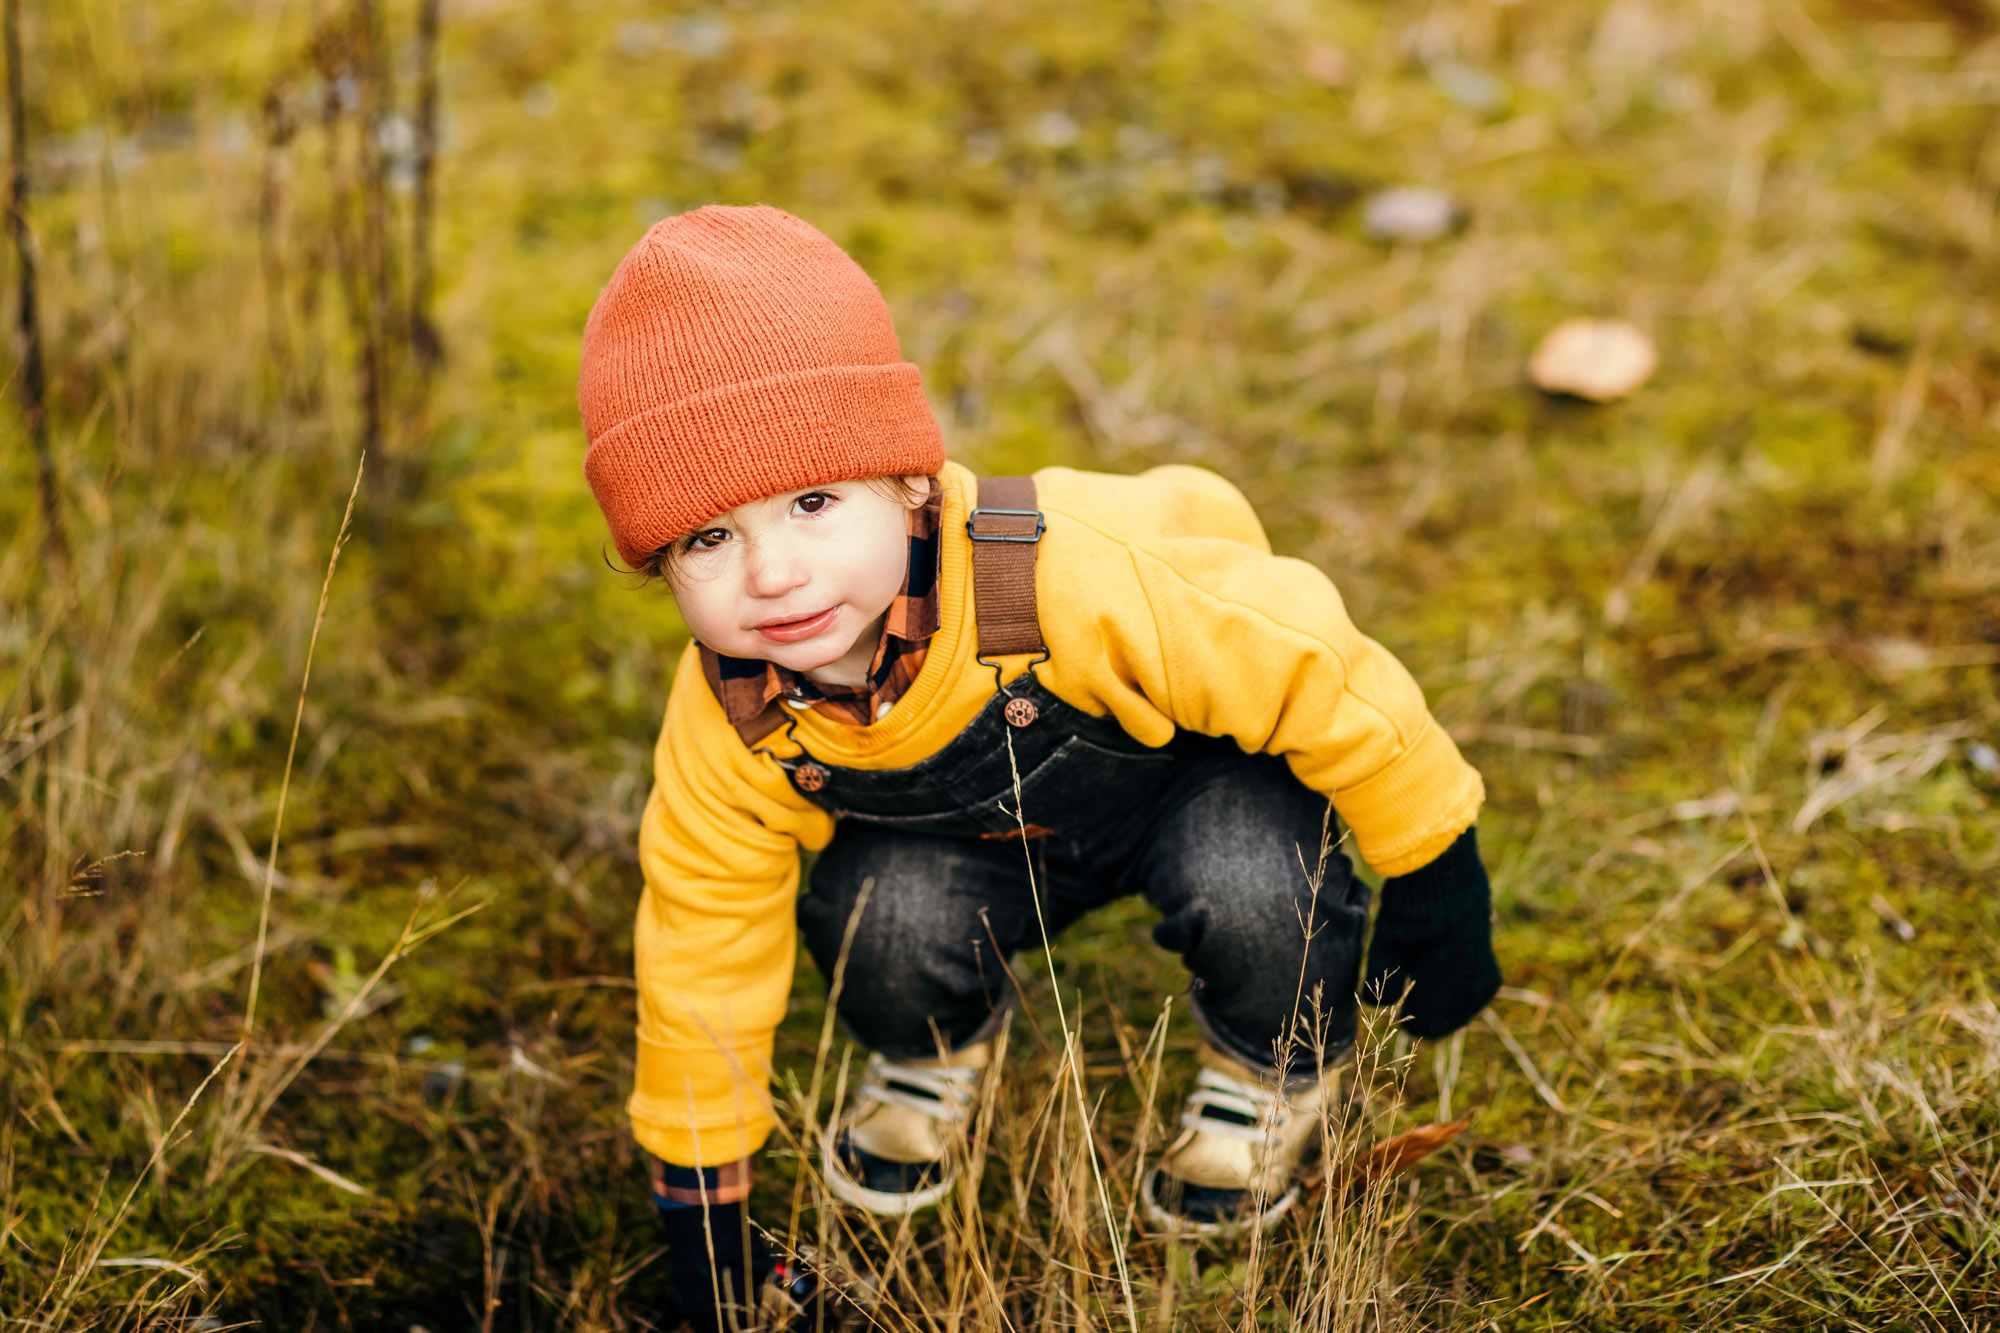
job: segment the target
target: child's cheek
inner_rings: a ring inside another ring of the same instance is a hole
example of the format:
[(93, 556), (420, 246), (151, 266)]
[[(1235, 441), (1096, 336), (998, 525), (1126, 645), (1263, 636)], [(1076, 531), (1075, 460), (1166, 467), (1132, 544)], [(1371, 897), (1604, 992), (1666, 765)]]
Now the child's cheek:
[(849, 509), (843, 509), (812, 525), (805, 533), (804, 550), (817, 581), (846, 582), (851, 586), (841, 591), (852, 592), (853, 574), (867, 563), (868, 525)]
[(878, 603), (867, 608), (877, 615), (903, 586), (908, 566), (907, 520), (901, 511), (884, 502), (869, 506), (852, 506), (837, 531), (828, 531), (831, 560), (821, 568), (836, 568), (846, 583), (845, 593), (858, 602)]
[(722, 580), (705, 576), (700, 583), (692, 583), (676, 592), (676, 601), (684, 621), (695, 639), (718, 648), (725, 647), (734, 636), (736, 628), (733, 617), (729, 613), (731, 599), (718, 585)]

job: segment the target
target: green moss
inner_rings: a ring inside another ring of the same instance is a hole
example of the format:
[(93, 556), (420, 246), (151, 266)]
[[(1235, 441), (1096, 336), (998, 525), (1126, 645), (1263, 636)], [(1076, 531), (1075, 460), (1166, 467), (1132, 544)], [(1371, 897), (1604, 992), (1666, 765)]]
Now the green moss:
[[(110, 1257), (178, 1256), (212, 1281), (172, 1301), (157, 1269), (94, 1270), (62, 1319), (134, 1326), (205, 1308), (278, 1327), (628, 1327), (662, 1315), (665, 1285), (620, 1104), (631, 1079), (633, 835), (663, 699), (687, 638), (668, 597), (606, 570), (574, 409), (578, 331), (604, 277), (648, 221), (711, 199), (793, 208), (844, 243), (881, 283), (959, 459), (990, 471), (1199, 462), (1243, 485), (1279, 546), (1333, 572), (1357, 621), (1406, 660), (1482, 772), (1507, 996), (1465, 1039), (1452, 1105), (1479, 1112), (1468, 1139), (1396, 1187), (1386, 1213), (1339, 1217), (1343, 1249), (1386, 1264), (1365, 1309), (1412, 1326), (1629, 1329), (1957, 1322), (2000, 1303), (1976, 1182), (1993, 1175), (1993, 782), (1960, 743), (1930, 772), (1877, 782), (1796, 832), (1814, 741), (1880, 709), (1872, 734), (1995, 733), (1996, 547), (1990, 109), (1936, 91), (1975, 86), (1984, 18), (1831, 3), (1759, 18), (1650, 7), (1444, 5), (1414, 12), (1109, 5), (447, 7), (438, 255), (446, 365), (423, 420), (398, 403), (329, 599), (290, 789), (257, 1026), (266, 1043), (301, 1043), (391, 948), (425, 884), (478, 911), (391, 968), (392, 999), (348, 1026), (275, 1102), (257, 1132), (368, 1189), (356, 1196), (284, 1158), (228, 1146), (229, 1075), (211, 1085), (150, 1173), (159, 1138), (240, 1030), (262, 873), (313, 615), (360, 428), (303, 10), (270, 16), (192, 0), (49, 16), (27, 7), (54, 430), (76, 563), (73, 606), (55, 609), (26, 443), (0, 451), (0, 880), (3, 1127), (0, 1131), (0, 1308), (51, 1316), (73, 1253), (139, 1180)], [(984, 1212), (1012, 1325), (1121, 1315), (1098, 1247), (1065, 1231), (1078, 1160), (1034, 1153), (1055, 1066), (1020, 1025)], [(1045, 1039), (1060, 985), (1111, 1152), (1133, 1142), (1143, 1088), (1119, 1070), (1183, 979), (1136, 902), (1099, 915), (1020, 968)], [(1629, 401), (1597, 408), (1533, 394), (1521, 367), (1544, 330), (1575, 312), (1633, 317), (1661, 344), (1657, 377)], [(1234, 1327), (1251, 1263), (1242, 1249), (1133, 1240), (1141, 1316)], [(1420, 250), (1368, 243), (1353, 200), (1403, 179), (1449, 186), (1469, 207), (1466, 229)], [(1317, 1319), (1336, 1289), (1290, 1230), (1265, 1254), (1259, 1324)], [(287, 153), (275, 250), (260, 242), (261, 98), (275, 85), (302, 123)], [(803, 1086), (822, 1027), (821, 980), (803, 965), (778, 1050)], [(1439, 1064), (1426, 1046), (1376, 1108), (1380, 1134), (1437, 1108)], [(1429, 66), (1448, 58), (1498, 75), (1508, 104), (1491, 114), (1455, 104)], [(798, 1158), (776, 1150), (757, 1186), (767, 1217), (788, 1215)], [(49, 136), (104, 129), (132, 147), (106, 173)], [(1191, 1066), (1192, 1032), (1175, 1020), (1160, 1094), (1169, 1107)], [(1352, 74), (1332, 87), (1303, 68), (1310, 46), (1339, 46)], [(404, 69), (414, 11), (383, 7)], [(1890, 460), (1883, 435), (1906, 392), (1916, 408)], [(1927, 668), (1896, 665), (1906, 643), (1955, 651)], [(170, 1043), (149, 1055), (75, 1047), (105, 1040)], [(275, 331), (264, 256), (282, 275)]]

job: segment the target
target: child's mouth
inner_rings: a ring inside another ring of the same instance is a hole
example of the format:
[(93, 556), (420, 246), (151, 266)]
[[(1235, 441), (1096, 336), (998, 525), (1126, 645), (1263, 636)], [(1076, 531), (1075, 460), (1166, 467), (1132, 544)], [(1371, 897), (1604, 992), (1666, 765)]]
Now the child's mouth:
[(757, 633), (772, 641), (780, 643), (793, 643), (812, 638), (827, 629), (837, 615), (838, 607), (834, 607), (811, 616), (793, 620), (766, 622), (755, 627)]

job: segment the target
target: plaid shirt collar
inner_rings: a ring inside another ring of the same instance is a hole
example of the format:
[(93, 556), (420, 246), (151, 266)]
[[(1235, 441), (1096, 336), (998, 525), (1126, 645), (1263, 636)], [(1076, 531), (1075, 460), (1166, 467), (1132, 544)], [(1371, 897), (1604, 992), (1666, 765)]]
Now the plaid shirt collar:
[(908, 526), (908, 565), (903, 589), (891, 602), (865, 684), (853, 688), (820, 684), (805, 676), (760, 659), (729, 657), (701, 645), (700, 657), (705, 678), (731, 724), (747, 744), (753, 744), (786, 724), (786, 701), (799, 708), (808, 706), (841, 723), (858, 726), (870, 725), (904, 695), (922, 669), (929, 642), (939, 626), (939, 581), (943, 487), (934, 484), (929, 500), (909, 514)]

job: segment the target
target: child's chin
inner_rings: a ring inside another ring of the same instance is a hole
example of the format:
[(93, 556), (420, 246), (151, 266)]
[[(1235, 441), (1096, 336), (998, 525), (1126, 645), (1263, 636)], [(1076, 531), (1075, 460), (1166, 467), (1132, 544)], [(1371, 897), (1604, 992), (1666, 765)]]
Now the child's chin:
[(815, 651), (789, 654), (784, 659), (776, 659), (779, 665), (801, 674), (820, 669), (839, 661), (848, 650), (814, 645)]
[(763, 645), (748, 655), (762, 658), (790, 671), (804, 673), (819, 669), (835, 662), (845, 655), (846, 648), (816, 639), (808, 642), (791, 645)]

